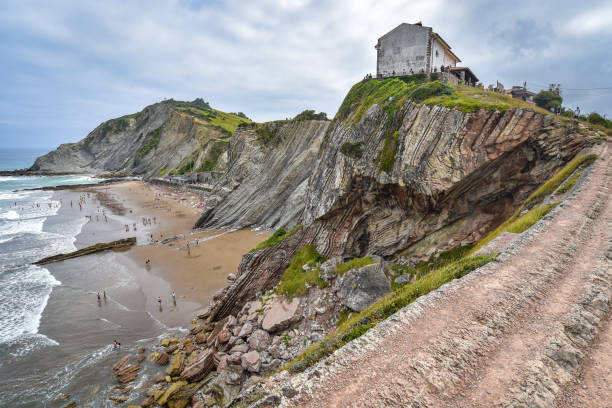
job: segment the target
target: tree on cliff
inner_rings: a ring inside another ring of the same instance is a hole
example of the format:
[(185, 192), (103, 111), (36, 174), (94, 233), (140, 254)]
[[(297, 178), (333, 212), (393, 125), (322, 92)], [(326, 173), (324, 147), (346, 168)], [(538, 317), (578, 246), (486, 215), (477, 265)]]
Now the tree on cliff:
[(534, 100), (537, 106), (546, 109), (550, 111), (553, 108), (560, 108), (562, 103), (563, 99), (559, 94), (553, 91), (549, 90), (544, 90), (535, 95)]

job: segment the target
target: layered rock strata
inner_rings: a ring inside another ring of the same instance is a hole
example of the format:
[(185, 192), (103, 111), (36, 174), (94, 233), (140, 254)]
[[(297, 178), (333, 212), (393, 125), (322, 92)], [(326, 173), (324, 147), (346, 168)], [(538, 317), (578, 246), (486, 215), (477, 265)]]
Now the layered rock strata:
[[(586, 136), (571, 128), (563, 126), (556, 118), (517, 108), (502, 112), (481, 110), (474, 113), (465, 113), (440, 106), (418, 105), (408, 101), (392, 118), (377, 105), (370, 106), (359, 122), (353, 123), (350, 116), (343, 122), (336, 120), (327, 132), (309, 177), (305, 195), (305, 207), (299, 222), (306, 224), (304, 228), (274, 247), (247, 254), (243, 258), (235, 281), (212, 312), (213, 320), (236, 312), (259, 291), (270, 289), (278, 282), (293, 256), (302, 245), (313, 244), (323, 256), (349, 259), (373, 254), (388, 259), (401, 256), (421, 259), (436, 251), (476, 242), (513, 213), (533, 190), (547, 180), (586, 145)], [(390, 171), (381, 171), (381, 158), (390, 143), (396, 143)], [(358, 153), (351, 154), (346, 145), (359, 145)]]
[(309, 176), (316, 165), (317, 153), (330, 122), (323, 120), (292, 121), (276, 123), (274, 138), (266, 142), (260, 135), (262, 127), (248, 126), (239, 127), (230, 139), (228, 168), (222, 177), (218, 179), (209, 197), (206, 207), (195, 227), (212, 228), (262, 226), (270, 228), (291, 227), (299, 223), (302, 218)]

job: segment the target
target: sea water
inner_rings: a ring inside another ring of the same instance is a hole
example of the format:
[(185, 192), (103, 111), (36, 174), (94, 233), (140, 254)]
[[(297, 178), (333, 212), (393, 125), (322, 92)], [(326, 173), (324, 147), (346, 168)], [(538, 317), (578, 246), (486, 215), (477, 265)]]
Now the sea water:
[[(158, 343), (160, 336), (177, 335), (185, 329), (167, 327), (145, 309), (145, 299), (134, 271), (137, 267), (118, 262), (116, 253), (109, 252), (38, 267), (31, 263), (48, 256), (75, 250), (76, 237), (81, 233), (86, 222), (85, 211), (95, 211), (94, 197), (88, 198), (82, 212), (69, 207), (69, 199), (77, 203), (80, 193), (67, 191), (60, 192), (44, 191), (40, 187), (94, 183), (99, 181), (89, 175), (70, 175), (53, 177), (33, 176), (22, 177), (0, 176), (0, 407), (47, 407), (63, 406), (72, 401), (78, 401), (78, 406), (101, 407), (114, 405), (108, 399), (108, 389), (115, 384), (110, 375), (110, 367), (122, 356), (136, 353), (138, 348)], [(140, 383), (155, 374), (151, 367), (142, 367)], [(96, 291), (108, 290), (108, 300), (96, 302)], [(111, 344), (116, 337), (123, 343), (121, 350), (114, 351)], [(109, 214), (109, 224), (114, 221), (121, 231), (125, 220), (116, 220)], [(57, 401), (62, 394), (72, 394), (67, 401)]]

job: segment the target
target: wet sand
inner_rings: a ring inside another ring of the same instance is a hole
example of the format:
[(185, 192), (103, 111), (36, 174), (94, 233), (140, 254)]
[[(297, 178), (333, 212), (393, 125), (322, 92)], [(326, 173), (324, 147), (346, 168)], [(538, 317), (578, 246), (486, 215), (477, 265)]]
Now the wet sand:
[[(215, 292), (229, 283), (227, 279), (228, 274), (235, 273), (243, 255), (269, 236), (268, 232), (260, 233), (251, 230), (202, 232), (191, 230), (202, 210), (197, 205), (205, 201), (205, 197), (173, 188), (134, 181), (87, 189), (85, 193), (71, 192), (64, 194), (74, 201), (71, 210), (75, 217), (88, 215), (92, 218), (83, 228), (75, 244), (79, 248), (101, 242), (136, 236), (138, 245), (125, 252), (116, 254), (114, 260), (133, 273), (140, 284), (146, 311), (169, 326), (186, 326), (197, 312), (209, 302)], [(79, 195), (88, 195), (81, 211), (75, 203)], [(177, 236), (184, 236), (165, 244), (161, 240)], [(176, 292), (176, 305), (172, 303), (171, 292)], [(157, 301), (158, 295), (162, 300), (162, 311)], [(147, 218), (147, 225), (143, 224), (143, 218)], [(144, 264), (147, 259), (151, 261), (149, 265)], [(62, 197), (65, 205), (68, 198)], [(189, 252), (185, 246), (190, 243)], [(129, 231), (124, 230), (127, 223)]]

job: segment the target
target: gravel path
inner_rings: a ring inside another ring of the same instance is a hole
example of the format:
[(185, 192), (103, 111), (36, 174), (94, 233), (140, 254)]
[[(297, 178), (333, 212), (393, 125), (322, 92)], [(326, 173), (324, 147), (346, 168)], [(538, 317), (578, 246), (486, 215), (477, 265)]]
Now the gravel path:
[(284, 387), (293, 389), (281, 398), (283, 406), (316, 407), (413, 407), (572, 406), (608, 406), (602, 401), (612, 401), (612, 326), (608, 312), (612, 287), (612, 265), (609, 257), (612, 252), (612, 222), (610, 144), (597, 146), (596, 151), (605, 160), (598, 160), (576, 188), (576, 193), (518, 239), (495, 261), (459, 280), (452, 282), (400, 311), (314, 368), (288, 380)]

